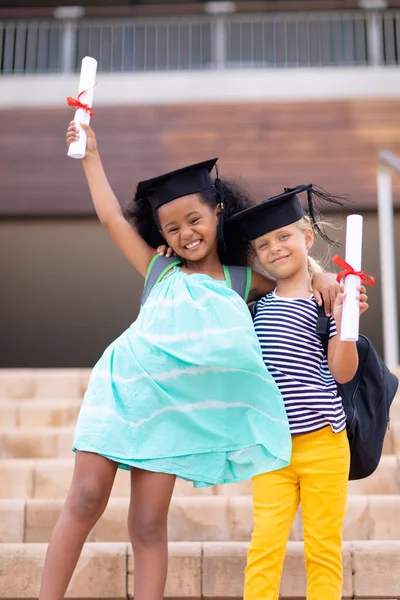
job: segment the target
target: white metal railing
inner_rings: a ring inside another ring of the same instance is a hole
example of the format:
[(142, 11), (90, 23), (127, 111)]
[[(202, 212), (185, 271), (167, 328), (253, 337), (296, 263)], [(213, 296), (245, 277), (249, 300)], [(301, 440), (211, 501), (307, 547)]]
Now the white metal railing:
[(400, 158), (386, 150), (382, 150), (379, 155), (379, 160), (377, 174), (378, 214), (381, 278), (384, 357), (386, 363), (390, 368), (398, 365), (400, 361), (399, 353), (397, 299), (395, 253), (394, 226), (394, 214), (392, 190), (392, 173), (400, 174)]
[(0, 21), (0, 73), (75, 72), (83, 56), (90, 55), (98, 59), (100, 71), (113, 71), (179, 70), (240, 67), (297, 67), (314, 66), (391, 65), (400, 63), (400, 11), (375, 12), (359, 10), (340, 12), (234, 14), (213, 14), (195, 17), (133, 18), (100, 20), (88, 20), (73, 12), (56, 13), (59, 18), (48, 20), (26, 20)]

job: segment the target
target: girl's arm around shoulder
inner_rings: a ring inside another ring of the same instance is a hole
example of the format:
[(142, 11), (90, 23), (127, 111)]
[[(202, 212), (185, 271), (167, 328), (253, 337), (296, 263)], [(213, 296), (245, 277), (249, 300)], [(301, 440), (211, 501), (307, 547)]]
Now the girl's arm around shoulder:
[(325, 312), (328, 317), (333, 313), (336, 298), (340, 291), (340, 286), (337, 280), (336, 274), (322, 272), (324, 273), (314, 273), (311, 280), (313, 294), (319, 306), (324, 305)]
[[(343, 307), (344, 293), (340, 293), (337, 297), (334, 306), (333, 316), (336, 324), (337, 334), (329, 340), (328, 347), (328, 367), (334, 379), (340, 384), (344, 384), (352, 380), (356, 373), (358, 366), (358, 354), (355, 342), (344, 342), (340, 340), (342, 311)], [(360, 315), (368, 309), (367, 297), (365, 287), (361, 285), (358, 289), (360, 292), (359, 298), (360, 304)]]
[[(97, 147), (96, 139), (93, 130), (88, 126), (82, 125), (87, 134), (87, 148), (86, 155), (82, 162), (96, 212), (100, 221), (106, 228), (110, 236), (123, 254), (142, 276), (146, 276), (148, 266), (156, 251), (146, 243), (124, 217), (119, 203), (112, 190), (104, 171)], [(76, 126), (72, 123), (68, 129), (67, 136), (67, 142), (71, 143), (76, 137)]]
[(259, 300), (267, 294), (274, 290), (276, 286), (276, 282), (272, 279), (267, 276), (260, 273), (252, 268), (252, 276), (250, 290), (249, 295), (247, 300), (248, 304), (253, 304)]

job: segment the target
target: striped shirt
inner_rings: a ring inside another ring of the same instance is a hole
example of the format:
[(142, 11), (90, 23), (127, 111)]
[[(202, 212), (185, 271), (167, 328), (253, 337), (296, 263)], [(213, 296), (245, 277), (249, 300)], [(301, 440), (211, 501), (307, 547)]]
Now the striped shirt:
[[(254, 325), (260, 344), (265, 364), (278, 385), (283, 397), (292, 434), (308, 433), (330, 425), (334, 433), (338, 433), (346, 428), (346, 417), (336, 383), (329, 370), (327, 360), (320, 337), (316, 332), (318, 309), (314, 295), (308, 299), (279, 297), (272, 291), (257, 303), (254, 310)], [(329, 339), (337, 334), (335, 322), (331, 316)]]

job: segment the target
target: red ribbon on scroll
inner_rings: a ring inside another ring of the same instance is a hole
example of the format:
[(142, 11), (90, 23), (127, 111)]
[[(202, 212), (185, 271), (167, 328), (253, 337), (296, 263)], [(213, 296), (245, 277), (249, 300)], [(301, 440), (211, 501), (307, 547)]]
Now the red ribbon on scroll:
[(355, 271), (352, 266), (347, 263), (344, 259), (337, 255), (332, 257), (332, 261), (343, 269), (343, 270), (338, 273), (337, 277), (337, 281), (340, 283), (342, 279), (345, 279), (349, 275), (356, 275), (360, 277), (362, 283), (369, 286), (374, 285), (375, 281), (374, 277), (368, 274), (363, 271)]
[(80, 92), (77, 99), (76, 99), (72, 97), (71, 96), (67, 97), (67, 102), (69, 106), (78, 108), (82, 108), (87, 111), (87, 112), (91, 118), (93, 115), (93, 111), (91, 107), (87, 104), (83, 103), (80, 99), (82, 95), (86, 93), (89, 90), (85, 90), (81, 92)]

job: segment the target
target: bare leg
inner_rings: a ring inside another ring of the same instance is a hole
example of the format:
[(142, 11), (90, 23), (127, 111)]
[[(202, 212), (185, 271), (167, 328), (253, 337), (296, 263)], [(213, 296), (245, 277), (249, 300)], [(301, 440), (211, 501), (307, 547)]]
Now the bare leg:
[(46, 557), (42, 579), (39, 600), (62, 600), (64, 596), (80, 555), (84, 543), (89, 533), (102, 514), (108, 502), (118, 465), (111, 461), (99, 455), (87, 452), (78, 451), (76, 455), (75, 468), (72, 483), (63, 509), (51, 537)]
[(128, 528), (134, 555), (134, 600), (163, 600), (168, 561), (167, 524), (168, 511), (175, 482), (175, 476), (161, 473), (155, 473), (137, 469), (131, 469), (131, 499), (128, 518)]

